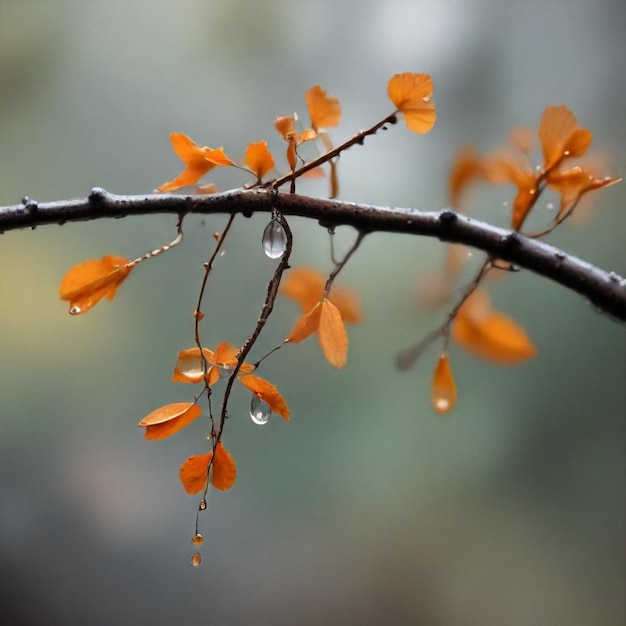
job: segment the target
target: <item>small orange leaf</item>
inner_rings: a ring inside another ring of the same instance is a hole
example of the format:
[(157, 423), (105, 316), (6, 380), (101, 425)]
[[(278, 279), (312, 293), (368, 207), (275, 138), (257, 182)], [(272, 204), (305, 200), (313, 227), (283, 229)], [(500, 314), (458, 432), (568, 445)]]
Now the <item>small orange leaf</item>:
[(225, 155), (223, 148), (212, 149), (208, 147), (202, 147), (195, 143), (187, 136), (181, 133), (170, 133), (170, 140), (173, 148), (177, 155), (186, 166), (185, 170), (177, 177), (171, 181), (165, 183), (156, 189), (160, 192), (169, 192), (195, 183), (204, 175), (217, 166), (231, 166), (235, 164)]
[(320, 128), (330, 128), (339, 124), (341, 117), (341, 106), (337, 98), (331, 98), (327, 97), (326, 92), (318, 84), (308, 90), (305, 94), (305, 99), (310, 116), (312, 129), (317, 132)]
[(457, 400), (457, 390), (455, 381), (452, 372), (447, 353), (443, 353), (438, 360), (434, 371), (431, 394), (431, 398), (434, 409), (440, 414), (445, 414), (453, 409)]
[(536, 355), (536, 348), (527, 335), (523, 328), (502, 313), (490, 311), (488, 295), (483, 291), (476, 291), (464, 304), (458, 312), (453, 325), (453, 337), (458, 344), (468, 351), (482, 358), (501, 364), (513, 364), (521, 362)]
[(296, 134), (294, 126), (294, 120), (293, 116), (282, 116), (275, 119), (274, 125), (277, 131), (283, 138), (287, 140), (291, 136)]
[(589, 130), (579, 127), (577, 119), (573, 112), (564, 105), (558, 106), (547, 106), (543, 113), (539, 128), (539, 136), (544, 157), (544, 170), (548, 171), (556, 167), (566, 157), (580, 157), (587, 151), (592, 139), (592, 134)]
[(213, 453), (210, 452), (204, 455), (193, 455), (188, 458), (180, 468), (179, 475), (181, 481), (186, 491), (191, 495), (198, 493), (204, 489), (207, 483), (208, 477), (208, 469)]
[(268, 172), (274, 168), (275, 163), (272, 155), (267, 146), (266, 141), (260, 141), (255, 143), (250, 143), (247, 148), (244, 159), (244, 163), (257, 178), (259, 182)]
[(215, 449), (215, 457), (213, 461), (211, 475), (211, 483), (216, 489), (223, 490), (228, 490), (234, 485), (236, 478), (236, 465), (231, 455), (219, 441)]
[(201, 409), (196, 403), (186, 403), (174, 403), (163, 406), (150, 413), (141, 420), (138, 425), (146, 428), (144, 439), (162, 439), (168, 437), (188, 425), (203, 413)]
[(331, 303), (327, 298), (321, 301), (318, 336), (323, 351), (327, 359), (334, 367), (341, 368), (345, 366), (347, 360), (348, 346), (348, 339), (344, 324), (340, 312), (335, 305)]
[(319, 301), (308, 313), (300, 317), (297, 321), (288, 337), (283, 341), (296, 343), (300, 342), (307, 338), (319, 328), (321, 311), (321, 304)]
[(255, 394), (261, 400), (268, 404), (272, 412), (280, 415), (288, 422), (290, 415), (289, 408), (284, 399), (274, 385), (263, 379), (253, 375), (244, 375), (239, 378), (241, 383)]
[(422, 73), (404, 73), (394, 75), (388, 83), (388, 96), (398, 110), (404, 114), (405, 122), (410, 131), (420, 133), (426, 133), (431, 130), (436, 121), (436, 115), (435, 106), (432, 100), (433, 92), (432, 80), (430, 75)]
[(105, 296), (110, 300), (114, 298), (118, 287), (126, 278), (133, 268), (128, 259), (116, 256), (107, 255), (99, 259), (91, 259), (74, 266), (65, 274), (59, 289), (60, 299), (69, 301), (71, 314), (75, 315), (85, 313), (101, 300)]

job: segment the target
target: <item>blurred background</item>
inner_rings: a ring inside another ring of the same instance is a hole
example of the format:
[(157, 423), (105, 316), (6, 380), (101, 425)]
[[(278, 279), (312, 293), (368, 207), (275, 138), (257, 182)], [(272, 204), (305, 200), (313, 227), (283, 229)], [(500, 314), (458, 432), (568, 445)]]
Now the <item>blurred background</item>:
[[(315, 339), (278, 352), (259, 373), (277, 385), (291, 406), (293, 420), (256, 427), (247, 416), (249, 394), (235, 390), (225, 442), (238, 464), (238, 483), (228, 494), (211, 493), (199, 527), (206, 538), (201, 568), (189, 566), (197, 499), (184, 493), (177, 470), (187, 456), (206, 451), (206, 424), (202, 419), (167, 441), (146, 442), (136, 423), (161, 404), (190, 400), (193, 388), (168, 382), (179, 349), (193, 346), (192, 316), (203, 268), (225, 217), (187, 218), (184, 245), (137, 268), (113, 303), (103, 302), (87, 315), (72, 319), (58, 296), (59, 281), (73, 263), (111, 253), (134, 258), (174, 238), (174, 216), (150, 216), (7, 233), (0, 238), (0, 608), (2, 624), (361, 624), (613, 626), (624, 619), (625, 329), (593, 311), (580, 297), (524, 271), (491, 286), (494, 305), (521, 322), (538, 347), (538, 357), (520, 366), (502, 369), (451, 349), (460, 402), (444, 419), (431, 410), (428, 388), (439, 347), (433, 346), (409, 373), (393, 369), (395, 352), (424, 336), (445, 314), (418, 310), (417, 280), (442, 266), (445, 248), (436, 241), (372, 234), (339, 278), (360, 292), (365, 322), (351, 328), (348, 367), (337, 372), (326, 363)], [(400, 125), (343, 154), (339, 166), (342, 199), (433, 210), (447, 205), (447, 170), (459, 146), (470, 143), (482, 151), (502, 142), (513, 125), (536, 126), (545, 105), (566, 103), (593, 134), (609, 175), (625, 174), (624, 3), (619, 0), (452, 1), (212, 0), (0, 0), (0, 205), (17, 204), (26, 195), (41, 201), (85, 196), (94, 185), (119, 193), (148, 193), (182, 169), (167, 139), (176, 130), (240, 159), (248, 142), (267, 138), (284, 172), (284, 149), (272, 125), (275, 116), (298, 111), (306, 122), (303, 92), (317, 82), (343, 103), (343, 122), (331, 135), (336, 144), (391, 112), (385, 84), (396, 71), (429, 72), (433, 77), (439, 122), (428, 136), (411, 135)], [(244, 342), (255, 322), (275, 263), (263, 257), (259, 238), (268, 216), (238, 219), (209, 284), (203, 343)], [(591, 222), (563, 226), (549, 241), (608, 270), (626, 273), (624, 184), (597, 193)], [(318, 225), (294, 219), (294, 262), (330, 271), (328, 236)], [(257, 358), (284, 338), (299, 313), (294, 303), (281, 300), (252, 356)], [(506, 226), (512, 190), (503, 186), (475, 205), (476, 217)], [(217, 172), (212, 178), (223, 190), (248, 182), (235, 172)], [(325, 181), (306, 181), (299, 192), (326, 195)], [(337, 231), (338, 250), (346, 250), (355, 235), (348, 228)], [(480, 262), (480, 254), (467, 255), (468, 276)], [(551, 219), (538, 208), (537, 225)]]

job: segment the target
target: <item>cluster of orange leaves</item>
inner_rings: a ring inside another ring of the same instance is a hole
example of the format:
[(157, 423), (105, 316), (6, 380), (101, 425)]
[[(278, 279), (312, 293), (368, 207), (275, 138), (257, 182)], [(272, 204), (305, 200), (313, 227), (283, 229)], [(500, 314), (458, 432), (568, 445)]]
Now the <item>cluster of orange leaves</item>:
[[(170, 140), (174, 151), (186, 167), (176, 178), (163, 184), (156, 189), (160, 192), (171, 192), (196, 183), (201, 177), (217, 167), (238, 167), (252, 174), (260, 185), (265, 176), (275, 168), (275, 162), (266, 141), (252, 142), (247, 147), (242, 164), (238, 165), (225, 154), (223, 147), (213, 148), (198, 145), (184, 133), (170, 133)], [(305, 92), (305, 100), (311, 122), (310, 127), (300, 131), (296, 128), (298, 121), (298, 115), (276, 117), (274, 128), (287, 144), (286, 159), (291, 171), (296, 171), (298, 161), (297, 148), (304, 143), (320, 139), (327, 150), (332, 146), (324, 130), (337, 126), (341, 119), (341, 106), (337, 98), (328, 97), (325, 90), (316, 85)], [(413, 132), (426, 133), (432, 128), (436, 120), (435, 106), (432, 100), (432, 78), (427, 74), (404, 73), (393, 75), (388, 84), (388, 95), (398, 112), (403, 114), (407, 128)], [(204, 190), (217, 191), (215, 186), (206, 186)], [(335, 174), (331, 160), (331, 176)], [(333, 189), (337, 188), (334, 180)]]
[[(517, 193), (512, 204), (511, 227), (519, 231), (544, 190), (547, 186), (560, 196), (560, 206), (555, 219), (555, 225), (569, 216), (584, 194), (619, 182), (621, 178), (597, 177), (590, 168), (577, 165), (565, 168), (570, 159), (585, 156), (592, 139), (592, 133), (587, 129), (580, 127), (574, 114), (564, 105), (545, 107), (537, 132), (526, 128), (515, 128), (510, 134), (510, 144), (482, 157), (470, 146), (460, 151), (451, 170), (449, 186), (452, 207), (460, 211), (462, 194), (469, 184), (477, 180), (484, 180), (492, 184), (510, 183), (516, 187)], [(488, 295), (483, 289), (475, 289), (458, 310), (452, 323), (452, 336), (458, 345), (474, 355), (498, 364), (516, 364), (536, 355), (536, 349), (523, 328), (507, 316), (491, 309)], [(446, 350), (440, 357), (434, 371), (431, 391), (433, 406), (438, 413), (446, 413), (454, 407), (457, 397), (456, 386)], [(462, 247), (450, 246), (444, 280), (434, 282), (440, 286), (434, 294), (437, 300), (443, 300), (450, 296), (450, 284), (456, 277), (463, 262)], [(538, 139), (543, 159), (542, 166), (534, 168), (531, 162), (531, 152)]]
[[(557, 221), (564, 219), (586, 193), (620, 182), (621, 178), (597, 177), (590, 167), (578, 165), (567, 167), (572, 158), (579, 158), (586, 154), (592, 140), (592, 132), (580, 126), (574, 113), (564, 104), (545, 108), (537, 131), (520, 127), (513, 129), (509, 135), (510, 144), (482, 157), (471, 146), (461, 151), (451, 172), (450, 181), (452, 207), (459, 211), (462, 193), (470, 182), (481, 179), (493, 184), (513, 184), (518, 191), (512, 204), (511, 228), (520, 230), (546, 185), (560, 196), (560, 206), (556, 217)], [(541, 149), (543, 161), (542, 165), (536, 168), (532, 166), (531, 153), (538, 140)]]

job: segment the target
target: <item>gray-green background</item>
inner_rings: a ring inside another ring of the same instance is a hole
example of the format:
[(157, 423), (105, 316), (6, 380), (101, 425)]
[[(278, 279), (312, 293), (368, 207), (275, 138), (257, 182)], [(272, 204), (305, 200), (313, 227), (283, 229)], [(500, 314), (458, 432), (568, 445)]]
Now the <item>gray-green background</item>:
[[(428, 389), (436, 348), (407, 374), (394, 371), (393, 354), (431, 329), (442, 316), (416, 310), (415, 282), (421, 273), (441, 266), (444, 248), (435, 241), (373, 234), (340, 277), (361, 293), (365, 323), (350, 329), (349, 366), (337, 372), (326, 363), (315, 340), (284, 350), (266, 363), (261, 374), (276, 384), (291, 405), (293, 420), (255, 427), (247, 416), (248, 393), (235, 391), (226, 441), (238, 464), (238, 481), (231, 493), (212, 494), (200, 528), (206, 537), (201, 568), (189, 566), (196, 499), (185, 494), (176, 476), (182, 460), (205, 449), (203, 420), (164, 442), (144, 442), (136, 421), (161, 404), (189, 399), (194, 389), (168, 382), (178, 349), (192, 346), (192, 312), (205, 261), (224, 217), (189, 218), (183, 246), (136, 269), (113, 303), (104, 302), (86, 316), (72, 319), (58, 296), (58, 283), (71, 264), (112, 252), (133, 258), (172, 239), (175, 220), (167, 215), (11, 232), (0, 237), (0, 614), (4, 624), (363, 624), (611, 626), (623, 623), (625, 330), (594, 312), (582, 299), (545, 280), (522, 272), (492, 287), (494, 304), (521, 321), (538, 346), (539, 357), (517, 368), (497, 368), (452, 349), (460, 402), (450, 417), (437, 417), (429, 406)], [(472, 142), (481, 150), (499, 143), (513, 124), (536, 125), (545, 105), (566, 103), (594, 134), (594, 146), (604, 151), (610, 175), (625, 174), (624, 5), (618, 0), (574, 1), (210, 1), (0, 0), (0, 204), (16, 204), (25, 194), (41, 201), (86, 195), (94, 185), (119, 193), (146, 193), (181, 170), (166, 135), (174, 129), (239, 158), (250, 140), (268, 139), (283, 170), (283, 148), (272, 126), (274, 116), (299, 111), (306, 119), (303, 92), (318, 82), (343, 102), (344, 119), (332, 137), (338, 142), (390, 112), (385, 83), (396, 71), (430, 72), (434, 81), (439, 122), (424, 138), (395, 127), (340, 157), (342, 199), (429, 209), (445, 207), (447, 168), (459, 145)], [(273, 265), (260, 251), (259, 238), (267, 217), (238, 220), (210, 284), (203, 341), (242, 343), (255, 322)], [(597, 194), (593, 222), (565, 227), (549, 241), (606, 268), (626, 273), (623, 184)], [(293, 219), (296, 262), (329, 270), (328, 238), (318, 226)], [(298, 313), (293, 303), (281, 301), (254, 355), (258, 356), (284, 337)], [(490, 194), (476, 215), (504, 226), (512, 190), (503, 187)], [(223, 189), (247, 182), (231, 172), (213, 176)], [(326, 184), (308, 181), (301, 192), (324, 195)], [(354, 234), (337, 235), (344, 250)]]

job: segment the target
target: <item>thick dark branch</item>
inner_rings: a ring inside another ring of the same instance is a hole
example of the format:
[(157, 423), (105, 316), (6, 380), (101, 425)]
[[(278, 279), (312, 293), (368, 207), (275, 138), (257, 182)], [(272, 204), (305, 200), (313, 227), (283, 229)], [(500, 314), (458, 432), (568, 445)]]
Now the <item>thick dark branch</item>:
[[(362, 233), (380, 232), (399, 233), (435, 237), (445, 242), (458, 243), (482, 250), (495, 259), (501, 259), (546, 277), (582, 295), (596, 308), (621, 321), (626, 321), (626, 279), (613, 272), (605, 271), (544, 243), (507, 230), (494, 227), (448, 210), (436, 212), (423, 212), (412, 209), (378, 207), (331, 200), (318, 199), (294, 194), (280, 194), (280, 209), (282, 213), (316, 220), (324, 227), (350, 225)], [(49, 224), (160, 213), (232, 214), (240, 213), (248, 217), (257, 212), (271, 212), (273, 208), (273, 195), (264, 189), (235, 190), (213, 195), (167, 195), (119, 196), (94, 188), (88, 198), (39, 204), (27, 199), (19, 205), (0, 208), (0, 232)]]

